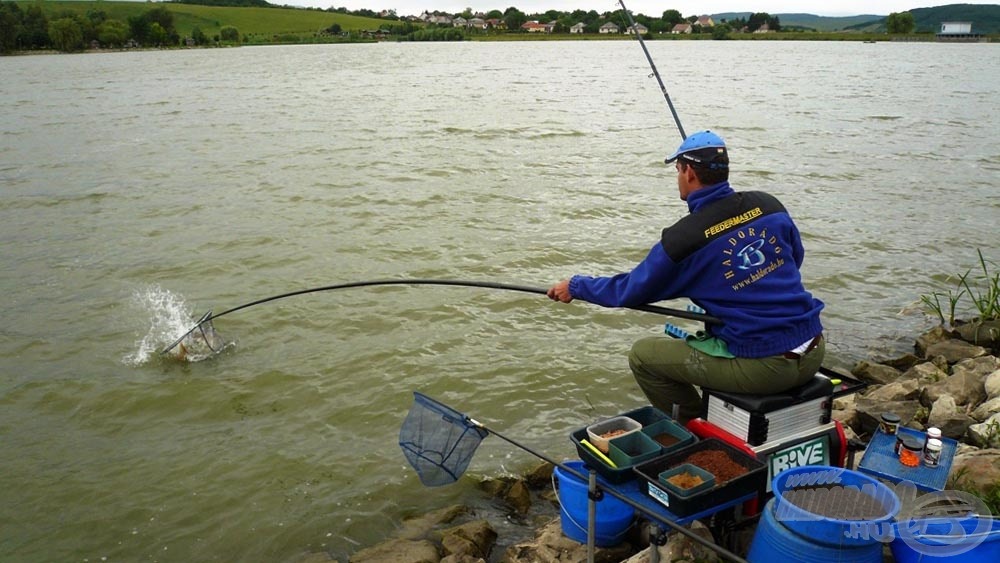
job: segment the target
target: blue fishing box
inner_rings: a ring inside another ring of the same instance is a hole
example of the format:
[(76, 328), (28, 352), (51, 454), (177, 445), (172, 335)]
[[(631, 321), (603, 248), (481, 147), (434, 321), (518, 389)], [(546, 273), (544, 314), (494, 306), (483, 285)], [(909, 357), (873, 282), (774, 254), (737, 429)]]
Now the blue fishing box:
[[(957, 446), (957, 441), (943, 436), (941, 440), (943, 445), (938, 465), (934, 466), (925, 465), (923, 458), (917, 467), (909, 467), (902, 464), (894, 450), (897, 436), (886, 434), (877, 429), (868, 445), (858, 466), (858, 471), (896, 483), (907, 481), (911, 482), (920, 490), (925, 492), (940, 491), (945, 488)], [(896, 432), (900, 435), (913, 438), (923, 442), (927, 436), (924, 432), (901, 426)]]

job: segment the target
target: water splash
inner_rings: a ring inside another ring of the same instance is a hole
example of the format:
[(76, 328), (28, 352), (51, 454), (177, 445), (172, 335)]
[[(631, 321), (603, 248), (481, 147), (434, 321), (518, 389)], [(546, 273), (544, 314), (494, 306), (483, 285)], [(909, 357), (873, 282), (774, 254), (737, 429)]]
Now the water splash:
[[(183, 298), (156, 285), (135, 290), (130, 301), (134, 308), (149, 314), (149, 326), (147, 332), (135, 345), (136, 349), (122, 357), (123, 364), (133, 366), (139, 366), (160, 357), (160, 350), (188, 332), (197, 321)], [(203, 342), (185, 340), (183, 345), (176, 346), (170, 357), (184, 361), (195, 362), (211, 357), (234, 344), (230, 342), (225, 342), (208, 323), (213, 340), (210, 346), (202, 346)], [(201, 331), (195, 331), (200, 337)]]

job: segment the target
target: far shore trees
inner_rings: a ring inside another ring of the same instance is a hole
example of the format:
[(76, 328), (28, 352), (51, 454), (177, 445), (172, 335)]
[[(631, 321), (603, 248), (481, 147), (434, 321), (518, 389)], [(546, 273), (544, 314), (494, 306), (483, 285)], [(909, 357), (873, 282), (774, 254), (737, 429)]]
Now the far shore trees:
[(82, 51), (84, 47), (84, 39), (83, 32), (79, 23), (73, 17), (64, 17), (52, 21), (48, 27), (48, 33), (53, 47), (58, 50), (64, 52), (71, 52)]
[(233, 26), (224, 26), (220, 29), (220, 33), (219, 33), (221, 41), (227, 42), (231, 42), (235, 43), (239, 42), (239, 32), (237, 28)]
[(896, 13), (894, 12), (889, 14), (886, 20), (886, 24), (887, 32), (891, 34), (908, 34), (913, 32), (916, 26), (915, 19), (913, 15), (909, 12)]

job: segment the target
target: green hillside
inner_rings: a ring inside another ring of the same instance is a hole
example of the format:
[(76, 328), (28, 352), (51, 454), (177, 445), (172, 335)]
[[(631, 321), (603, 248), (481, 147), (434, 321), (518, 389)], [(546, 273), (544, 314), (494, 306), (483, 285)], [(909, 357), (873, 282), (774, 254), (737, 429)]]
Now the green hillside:
[[(908, 10), (914, 17), (917, 33), (938, 33), (942, 22), (971, 22), (973, 34), (992, 35), (1000, 34), (1000, 5), (951, 4), (942, 6), (927, 8), (917, 8)], [(874, 31), (885, 32), (885, 20), (883, 18), (876, 22), (878, 27), (873, 28), (871, 23), (851, 26), (845, 29), (852, 31)]]
[(942, 22), (972, 22), (972, 33), (983, 34), (1000, 34), (1000, 5), (953, 4), (949, 5), (927, 8), (920, 8), (908, 10), (914, 17), (918, 32), (938, 33)]
[[(862, 15), (842, 17), (830, 17), (801, 13), (780, 13), (778, 14), (770, 14), (778, 17), (783, 28), (803, 28), (829, 32), (843, 30), (853, 26), (863, 25), (872, 22), (881, 22), (885, 16), (873, 15)], [(730, 12), (710, 15), (715, 21), (728, 20), (739, 18), (747, 19), (751, 16), (751, 12)]]
[[(209, 35), (217, 34), (223, 26), (234, 26), (243, 35), (253, 34), (269, 37), (275, 35), (313, 33), (327, 28), (336, 23), (345, 31), (376, 29), (391, 22), (384, 20), (309, 9), (246, 7), (228, 7), (160, 2), (153, 4), (146, 2), (114, 2), (82, 0), (46, 0), (39, 3), (48, 18), (67, 11), (86, 15), (88, 10), (103, 10), (109, 18), (125, 21), (131, 16), (138, 16), (153, 7), (164, 7), (173, 13), (175, 26), (181, 36), (190, 35), (192, 29), (196, 26)], [(35, 0), (18, 1), (23, 10), (36, 4)]]

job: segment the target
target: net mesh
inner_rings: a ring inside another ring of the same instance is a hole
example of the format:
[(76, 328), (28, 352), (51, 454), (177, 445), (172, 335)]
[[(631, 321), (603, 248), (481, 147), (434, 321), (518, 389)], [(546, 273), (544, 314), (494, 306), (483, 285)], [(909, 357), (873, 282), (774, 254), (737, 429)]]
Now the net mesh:
[(230, 345), (216, 330), (211, 320), (203, 318), (199, 324), (178, 343), (174, 352), (179, 358), (191, 361), (196, 361), (214, 356), (219, 353)]
[(414, 402), (400, 430), (399, 444), (405, 456), (425, 486), (439, 486), (453, 483), (464, 473), (481, 441), (490, 434), (487, 430), (477, 425), (464, 415), (418, 392), (414, 392)]

